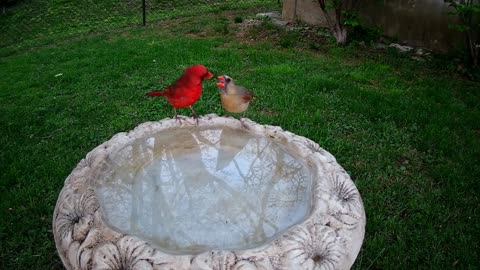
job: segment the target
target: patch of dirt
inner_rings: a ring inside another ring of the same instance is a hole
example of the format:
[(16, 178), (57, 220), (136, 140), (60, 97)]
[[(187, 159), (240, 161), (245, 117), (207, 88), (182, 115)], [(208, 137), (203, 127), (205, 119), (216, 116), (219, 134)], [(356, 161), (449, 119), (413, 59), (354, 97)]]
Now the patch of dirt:
[(317, 49), (328, 42), (329, 36), (330, 34), (324, 28), (308, 26), (303, 24), (288, 23), (284, 26), (276, 26), (270, 21), (262, 19), (247, 19), (238, 25), (238, 30), (235, 37), (241, 41), (249, 43), (258, 43), (267, 41), (271, 42), (275, 45), (279, 45), (282, 47), (291, 47)]
[(238, 25), (238, 29), (236, 32), (235, 36), (240, 39), (243, 40), (247, 39), (250, 40), (254, 40), (249, 38), (248, 39), (247, 35), (252, 26), (257, 26), (261, 24), (261, 20), (255, 19), (245, 19), (242, 23), (236, 24)]
[[(274, 24), (273, 19), (268, 19), (254, 16), (263, 10), (252, 9), (241, 11), (225, 11), (220, 14), (205, 14), (208, 18), (206, 24), (198, 25), (198, 18), (192, 17), (184, 17), (167, 20), (150, 21), (147, 25), (147, 27), (158, 30), (159, 32), (177, 34), (192, 38), (201, 38), (217, 36), (221, 36), (245, 43), (250, 44), (257, 44), (265, 42), (272, 42), (274, 46), (287, 48), (288, 47), (302, 48), (318, 50), (328, 43), (331, 36), (328, 30), (320, 27), (309, 26), (305, 24), (297, 23), (287, 23), (286, 25), (278, 26)], [(226, 24), (225, 28), (222, 27), (222, 23)], [(240, 18), (241, 22), (238, 22)]]
[(201, 38), (208, 37), (208, 34), (205, 32), (201, 32), (199, 33), (187, 33), (184, 35), (185, 37), (194, 38)]

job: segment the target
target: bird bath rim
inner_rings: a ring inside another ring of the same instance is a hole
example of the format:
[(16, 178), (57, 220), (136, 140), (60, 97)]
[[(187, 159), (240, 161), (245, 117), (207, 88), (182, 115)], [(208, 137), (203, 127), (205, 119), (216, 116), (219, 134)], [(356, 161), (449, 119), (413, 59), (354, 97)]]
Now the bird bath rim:
[(326, 266), (335, 269), (349, 269), (357, 256), (363, 241), (366, 220), (362, 201), (357, 189), (344, 169), (338, 164), (333, 156), (311, 140), (283, 130), (279, 127), (258, 124), (246, 118), (238, 119), (222, 117), (212, 114), (200, 118), (198, 127), (216, 127), (221, 126), (242, 130), (268, 138), (284, 145), (314, 169), (315, 178), (312, 188), (313, 193), (311, 211), (304, 221), (277, 235), (276, 239), (256, 248), (241, 250), (214, 250), (192, 255), (172, 255), (155, 248), (140, 238), (122, 233), (108, 225), (104, 218), (95, 189), (95, 183), (109, 168), (109, 155), (136, 140), (164, 130), (188, 127), (195, 128), (196, 122), (194, 118), (186, 118), (180, 122), (170, 118), (155, 122), (146, 122), (127, 133), (119, 133), (87, 154), (67, 178), (58, 199), (53, 218), (53, 232), (57, 249), (66, 269), (88, 268), (111, 269), (111, 265), (120, 265), (124, 267), (138, 269), (244, 269), (310, 269), (320, 266)]

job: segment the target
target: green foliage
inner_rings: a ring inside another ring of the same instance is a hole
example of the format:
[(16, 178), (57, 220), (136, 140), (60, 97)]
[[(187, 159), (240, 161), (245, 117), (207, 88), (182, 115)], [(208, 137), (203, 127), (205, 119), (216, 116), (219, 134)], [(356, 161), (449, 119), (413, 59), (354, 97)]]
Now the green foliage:
[(378, 40), (384, 32), (380, 28), (376, 27), (368, 27), (361, 23), (361, 18), (356, 10), (343, 10), (343, 24), (348, 27), (349, 35), (349, 41), (365, 41), (369, 42)]
[(449, 25), (449, 27), (463, 33), (466, 37), (466, 41), (468, 60), (467, 64), (473, 68), (475, 68), (479, 65), (480, 57), (480, 4), (471, 0), (445, 0), (445, 2), (449, 4), (449, 6), (453, 8), (448, 14), (459, 17), (459, 23), (453, 23)]
[[(216, 21), (215, 19), (214, 30), (217, 34), (218, 33), (225, 35), (226, 35), (229, 33), (229, 29), (228, 24), (229, 22), (227, 18), (223, 17), (219, 17)], [(200, 27), (202, 27), (201, 25)]]
[(347, 26), (356, 27), (360, 26), (360, 21), (359, 17), (358, 12), (351, 10), (342, 10), (342, 12), (344, 16), (343, 24)]
[[(360, 26), (360, 21), (358, 17), (358, 13), (356, 11), (356, 6), (361, 1), (357, 0), (317, 0), (330, 30), (332, 34), (335, 38), (338, 43), (343, 44), (347, 42), (347, 33), (352, 31), (347, 28), (354, 28)], [(330, 14), (330, 13), (326, 10), (333, 9), (335, 15), (333, 19)]]
[(295, 33), (289, 32), (282, 36), (280, 40), (280, 46), (284, 48), (290, 48), (294, 46), (298, 41), (298, 37)]
[(237, 23), (242, 23), (243, 22), (243, 18), (239, 16), (237, 16), (234, 18), (234, 22)]
[(328, 9), (332, 9), (343, 8), (341, 7), (345, 4), (343, 3), (349, 0), (323, 0), (323, 3), (324, 1), (327, 8)]
[(367, 27), (363, 25), (358, 25), (360, 26), (355, 27), (350, 30), (349, 39), (350, 41), (355, 42), (363, 41), (364, 42), (374, 42), (380, 39), (383, 34), (383, 30), (379, 28), (375, 27)]
[(480, 16), (480, 4), (476, 4), (472, 2), (467, 1), (445, 0), (453, 10), (450, 10), (449, 13), (451, 15), (455, 15), (461, 18), (461, 23), (455, 24), (449, 24), (454, 29), (463, 32), (475, 29), (480, 31), (480, 21), (473, 21), (475, 17)]

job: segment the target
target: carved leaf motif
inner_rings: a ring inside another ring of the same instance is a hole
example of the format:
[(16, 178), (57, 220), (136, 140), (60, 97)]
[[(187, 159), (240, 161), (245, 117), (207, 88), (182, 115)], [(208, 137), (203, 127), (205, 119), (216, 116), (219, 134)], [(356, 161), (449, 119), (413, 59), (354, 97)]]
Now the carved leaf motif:
[(79, 196), (71, 193), (64, 196), (59, 206), (55, 220), (55, 225), (56, 233), (65, 239), (70, 234), (75, 241), (82, 241), (85, 237), (92, 225), (93, 217), (94, 212), (99, 208), (98, 203), (95, 198), (94, 192), (92, 189), (88, 189), (82, 196)]
[(249, 261), (243, 260), (241, 261), (240, 261), (236, 264), (233, 266), (232, 270), (258, 270), (258, 269), (255, 264)]
[(80, 246), (79, 242), (75, 241), (74, 241), (68, 246), (69, 247), (64, 249), (64, 250), (68, 259), (68, 261), (70, 265), (65, 265), (67, 269), (78, 269), (78, 252), (80, 248)]
[(232, 270), (272, 270), (274, 269), (270, 262), (269, 258), (265, 255), (263, 258), (259, 253), (258, 258), (257, 256), (250, 258), (247, 260), (241, 260), (236, 263), (233, 267)]
[(211, 270), (231, 270), (236, 261), (236, 256), (232, 252), (218, 251), (212, 251), (210, 252), (206, 252), (198, 255), (193, 259), (192, 264), (192, 269)]
[(274, 264), (277, 260), (278, 255), (271, 256), (268, 254), (277, 254), (279, 245), (277, 240), (273, 241), (271, 245), (265, 249), (257, 250), (245, 250), (236, 252), (237, 260), (236, 264), (233, 266), (232, 270), (243, 270), (247, 269), (264, 270), (269, 270), (278, 269), (278, 264)]
[(345, 247), (333, 229), (319, 224), (309, 224), (306, 226), (300, 226), (293, 230), (285, 236), (285, 240), (283, 246), (285, 253), (282, 259), (282, 269), (341, 269), (341, 261), (344, 254)]
[(74, 269), (88, 269), (91, 263), (92, 259), (93, 249), (95, 248), (102, 236), (102, 234), (98, 229), (94, 228), (90, 229), (92, 230), (89, 230), (87, 235), (85, 239), (75, 255), (76, 259), (74, 264), (78, 267), (74, 267)]
[(73, 231), (73, 239), (76, 241), (80, 241), (84, 240), (90, 229), (93, 221), (93, 217), (92, 215), (88, 215), (80, 218), (78, 222), (74, 224)]
[(109, 242), (98, 248), (94, 255), (93, 264), (93, 269), (108, 270), (119, 269), (117, 270), (126, 269), (153, 269), (150, 257), (151, 258), (155, 251), (145, 242), (130, 236), (125, 236), (119, 240), (116, 244)]
[(122, 264), (120, 254), (118, 248), (112, 243), (107, 243), (102, 246), (98, 248), (98, 250), (94, 253), (93, 264), (93, 268), (101, 270), (122, 269)]
[(362, 208), (362, 204), (360, 200), (360, 195), (358, 192), (352, 181), (347, 181), (346, 176), (342, 173), (333, 173), (329, 175), (331, 177), (330, 181), (333, 183), (332, 187), (335, 197), (336, 195), (336, 200), (340, 202), (342, 206), (350, 212), (357, 214), (360, 210)]

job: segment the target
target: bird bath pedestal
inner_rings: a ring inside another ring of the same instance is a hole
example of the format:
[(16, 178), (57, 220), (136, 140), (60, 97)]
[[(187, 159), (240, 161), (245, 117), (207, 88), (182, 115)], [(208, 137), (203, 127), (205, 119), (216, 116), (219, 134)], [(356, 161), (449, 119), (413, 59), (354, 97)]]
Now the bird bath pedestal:
[(66, 269), (350, 269), (362, 245), (366, 220), (362, 202), (358, 191), (348, 175), (337, 163), (334, 157), (310, 140), (273, 126), (264, 126), (247, 119), (236, 119), (208, 115), (201, 118), (197, 127), (193, 118), (187, 118), (180, 123), (174, 119), (143, 123), (128, 133), (121, 133), (91, 151), (70, 174), (58, 199), (54, 214), (53, 231), (58, 252)]

